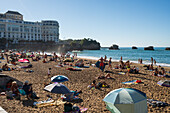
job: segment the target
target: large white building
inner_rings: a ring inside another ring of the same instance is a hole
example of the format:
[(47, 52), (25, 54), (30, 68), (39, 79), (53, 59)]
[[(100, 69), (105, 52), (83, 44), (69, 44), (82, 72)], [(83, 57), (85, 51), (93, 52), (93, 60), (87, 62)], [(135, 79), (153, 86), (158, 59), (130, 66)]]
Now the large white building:
[(13, 11), (7, 11), (6, 13), (2, 14), (0, 14), (0, 38), (4, 38), (9, 39), (13, 41), (13, 43), (18, 43), (19, 40), (36, 41), (46, 41), (44, 42), (50, 41), (59, 42), (59, 23), (56, 21), (51, 20), (47, 20), (39, 22), (34, 22), (24, 21), (23, 19), (23, 15), (17, 12)]

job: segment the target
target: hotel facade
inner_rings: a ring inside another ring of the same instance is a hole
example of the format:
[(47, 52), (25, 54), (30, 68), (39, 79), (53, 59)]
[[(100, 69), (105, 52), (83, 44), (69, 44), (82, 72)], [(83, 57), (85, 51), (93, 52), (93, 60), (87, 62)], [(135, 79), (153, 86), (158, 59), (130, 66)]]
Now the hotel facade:
[(8, 40), (12, 40), (12, 43), (17, 43), (22, 40), (23, 41), (42, 41), (46, 42), (48, 41), (59, 42), (59, 24), (57, 21), (51, 20), (45, 20), (40, 22), (36, 22), (24, 21), (23, 19), (23, 15), (18, 12), (14, 11), (7, 11), (6, 13), (2, 14), (0, 14), (0, 38), (5, 38)]

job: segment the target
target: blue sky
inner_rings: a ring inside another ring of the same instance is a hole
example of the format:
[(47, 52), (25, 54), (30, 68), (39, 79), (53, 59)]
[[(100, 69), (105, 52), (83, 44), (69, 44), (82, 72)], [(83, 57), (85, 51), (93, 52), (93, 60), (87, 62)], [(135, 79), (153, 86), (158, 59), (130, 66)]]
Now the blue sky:
[(117, 44), (121, 47), (129, 47), (133, 46), (142, 47), (151, 45), (159, 47), (163, 47), (170, 46), (170, 0), (0, 0), (1, 7), (0, 8), (0, 13), (4, 13), (8, 10), (12, 10), (17, 11), (23, 14), (25, 20), (30, 21), (53, 20), (57, 20), (60, 25), (60, 39), (66, 39), (73, 38), (71, 39), (91, 38), (96, 40), (100, 42), (102, 46), (110, 46), (113, 44)]

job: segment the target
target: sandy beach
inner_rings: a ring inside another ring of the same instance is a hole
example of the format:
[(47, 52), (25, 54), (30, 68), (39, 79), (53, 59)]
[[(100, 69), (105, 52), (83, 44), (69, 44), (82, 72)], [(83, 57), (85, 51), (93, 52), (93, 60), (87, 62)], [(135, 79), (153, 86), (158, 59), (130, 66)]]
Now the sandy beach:
[[(69, 81), (62, 83), (65, 85), (71, 90), (82, 90), (82, 94), (78, 96), (84, 101), (80, 103), (76, 103), (76, 105), (88, 108), (87, 113), (111, 113), (106, 109), (105, 102), (101, 100), (111, 91), (118, 88), (134, 88), (146, 93), (148, 99), (155, 99), (161, 101), (166, 102), (170, 105), (170, 92), (169, 87), (165, 87), (157, 85), (158, 80), (170, 80), (170, 78), (151, 76), (152, 71), (145, 70), (146, 68), (141, 64), (131, 64), (136, 66), (140, 69), (140, 74), (130, 74), (130, 76), (117, 74), (121, 71), (118, 69), (110, 70), (107, 64), (105, 69), (114, 72), (110, 75), (114, 79), (97, 79), (94, 77), (107, 74), (97, 68), (92, 66), (89, 68), (85, 68), (81, 71), (73, 71), (65, 70), (70, 66), (59, 67), (55, 67), (59, 62), (52, 61), (48, 63), (42, 63), (42, 60), (35, 62), (30, 60), (33, 67), (29, 68), (35, 72), (29, 73), (25, 72), (23, 68), (19, 71), (6, 71), (0, 72), (15, 78), (23, 82), (27, 80), (33, 84), (33, 90), (40, 98), (36, 100), (29, 100), (22, 95), (21, 100), (14, 100), (16, 99), (10, 100), (6, 99), (6, 96), (0, 96), (0, 106), (10, 113), (62, 113), (64, 109), (64, 105), (44, 107), (40, 108), (35, 108), (31, 106), (34, 101), (39, 101), (46, 100), (48, 97), (45, 95), (49, 95), (56, 99), (60, 98), (61, 94), (54, 94), (47, 92), (43, 90), (44, 86), (44, 82), (47, 80), (49, 83), (51, 79), (47, 79), (47, 74), (48, 68), (52, 68), (51, 73), (51, 77), (55, 75), (64, 75), (68, 77)], [(101, 81), (105, 81), (111, 88), (101, 88), (101, 90), (95, 89), (88, 89), (87, 86), (91, 84), (94, 79), (96, 79), (97, 83)], [(170, 113), (170, 106), (162, 107), (157, 107), (153, 108), (152, 106), (148, 106), (148, 113)], [(144, 82), (140, 84), (134, 84), (130, 85), (122, 84), (124, 82), (132, 80), (137, 80)], [(89, 61), (92, 61), (93, 64), (97, 61), (86, 59), (84, 62), (85, 66), (89, 66)], [(113, 68), (119, 62), (113, 62), (112, 64)], [(169, 72), (170, 68), (165, 66), (165, 70)], [(0, 66), (2, 66), (5, 60), (1, 60)], [(127, 70), (121, 70), (124, 72)]]

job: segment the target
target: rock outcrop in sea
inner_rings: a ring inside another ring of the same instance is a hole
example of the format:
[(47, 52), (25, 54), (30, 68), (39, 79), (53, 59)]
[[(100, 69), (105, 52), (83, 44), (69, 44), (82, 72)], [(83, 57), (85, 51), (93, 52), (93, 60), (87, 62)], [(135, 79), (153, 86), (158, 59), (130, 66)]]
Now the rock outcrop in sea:
[(165, 50), (170, 50), (170, 47), (166, 47)]
[(135, 46), (132, 46), (132, 49), (139, 49)]
[(115, 44), (113, 44), (110, 48), (109, 46), (109, 50), (119, 50), (119, 46)]
[(147, 46), (149, 47), (145, 47), (144, 50), (154, 50), (154, 47), (152, 46)]

